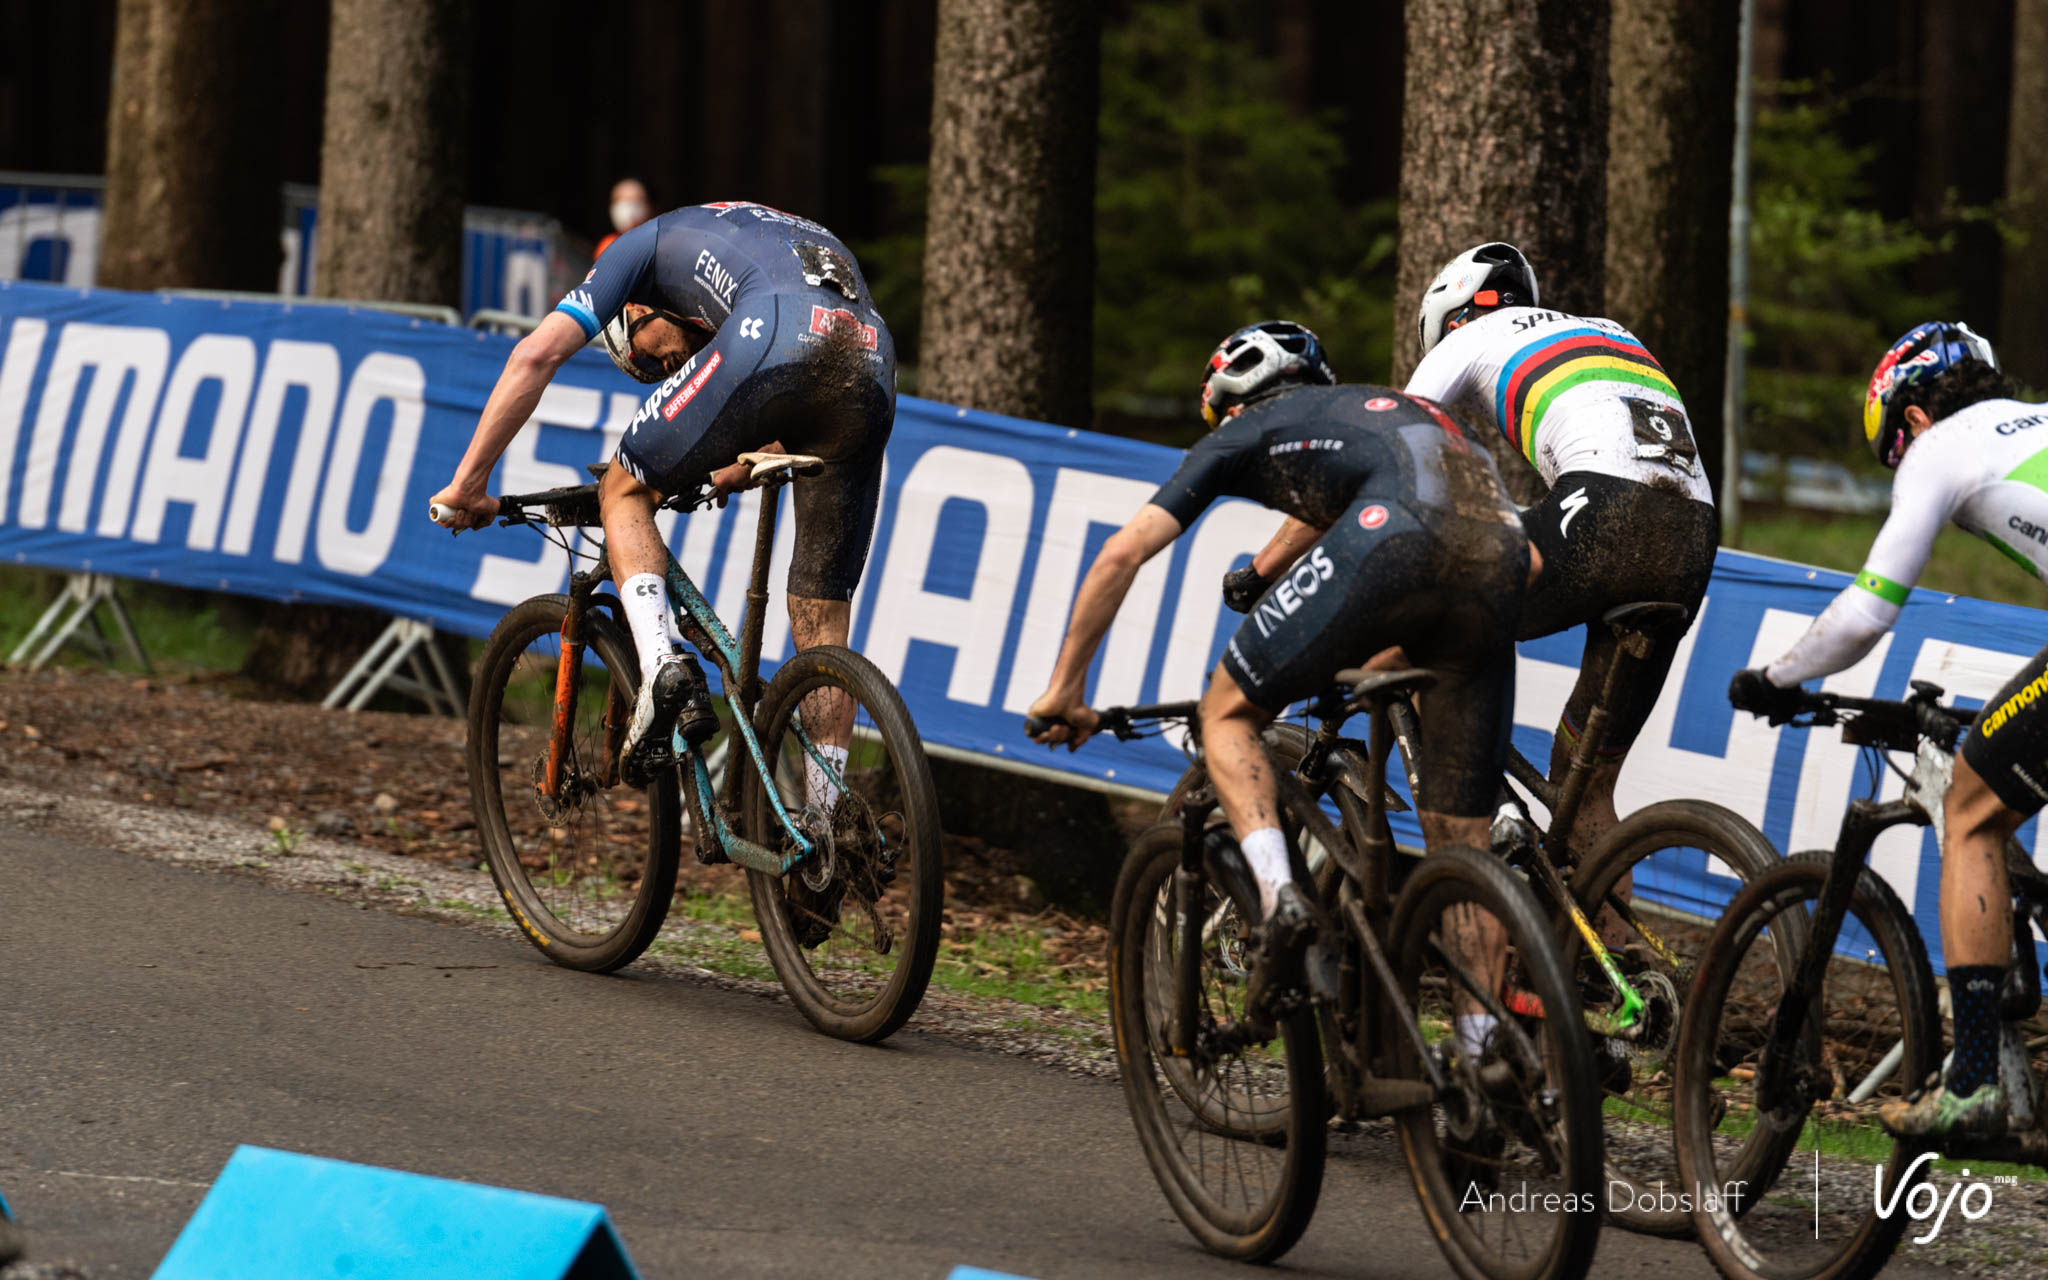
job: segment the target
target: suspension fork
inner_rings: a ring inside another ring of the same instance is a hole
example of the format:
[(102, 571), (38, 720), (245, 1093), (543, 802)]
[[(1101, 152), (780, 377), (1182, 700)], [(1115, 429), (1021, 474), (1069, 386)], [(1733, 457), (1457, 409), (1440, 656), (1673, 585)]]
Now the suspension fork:
[(1217, 802), (1212, 785), (1205, 783), (1186, 794), (1181, 805), (1182, 857), (1174, 878), (1175, 896), (1175, 927), (1178, 935), (1174, 973), (1173, 1018), (1168, 1039), (1171, 1052), (1177, 1057), (1192, 1057), (1196, 1044), (1200, 1020), (1199, 995), (1204, 923), (1201, 896), (1207, 880), (1202, 859), (1204, 823)]
[[(560, 634), (561, 641), (552, 706), (552, 720), (542, 782), (544, 795), (550, 802), (560, 801), (568, 763), (573, 749), (572, 740), (580, 691), (581, 660), (586, 644), (583, 633), (583, 619), (589, 597), (602, 574), (575, 574)], [(600, 768), (608, 778), (616, 768), (618, 752), (612, 741), (614, 716), (608, 704), (606, 715), (606, 757)]]
[(1882, 803), (1858, 798), (1845, 813), (1829, 868), (1808, 926), (1808, 936), (1791, 981), (1781, 997), (1760, 1058), (1756, 1084), (1759, 1111), (1780, 1111), (1790, 1106), (1803, 1113), (1814, 1101), (1810, 1096), (1789, 1097), (1791, 1089), (1805, 1093), (1806, 1073), (1803, 1069), (1785, 1070), (1787, 1063), (1796, 1064), (1795, 1048), (1808, 1022), (1812, 1006), (1852, 902), (1858, 876), (1877, 835), (1900, 823), (1927, 824), (1925, 815), (1901, 799)]

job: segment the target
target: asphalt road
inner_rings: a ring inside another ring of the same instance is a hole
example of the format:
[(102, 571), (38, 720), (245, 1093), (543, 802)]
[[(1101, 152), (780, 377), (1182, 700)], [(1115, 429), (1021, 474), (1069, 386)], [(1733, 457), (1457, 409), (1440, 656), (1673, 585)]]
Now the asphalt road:
[[(785, 1004), (655, 975), (596, 977), (555, 969), (519, 942), (71, 844), (0, 825), (0, 1180), (40, 1259), (74, 1259), (92, 1278), (147, 1276), (236, 1144), (250, 1143), (605, 1203), (644, 1276), (944, 1276), (960, 1262), (1039, 1279), (1254, 1274), (1200, 1252), (1168, 1210), (1141, 1157), (1116, 1086), (905, 1031), (884, 1047), (854, 1047), (818, 1036)], [(1298, 1274), (1380, 1277), (1445, 1275), (1391, 1143), (1358, 1141), (1331, 1167), (1317, 1219), (1282, 1268)], [(1596, 1275), (1709, 1275), (1696, 1247), (1607, 1232)]]

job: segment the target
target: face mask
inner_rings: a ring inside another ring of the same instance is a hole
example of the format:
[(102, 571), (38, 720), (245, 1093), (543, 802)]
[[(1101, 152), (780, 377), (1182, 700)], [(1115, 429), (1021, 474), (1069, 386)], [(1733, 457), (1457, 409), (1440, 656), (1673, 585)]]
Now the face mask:
[(614, 201), (609, 208), (609, 215), (615, 230), (623, 233), (646, 220), (647, 207), (644, 203), (636, 200)]

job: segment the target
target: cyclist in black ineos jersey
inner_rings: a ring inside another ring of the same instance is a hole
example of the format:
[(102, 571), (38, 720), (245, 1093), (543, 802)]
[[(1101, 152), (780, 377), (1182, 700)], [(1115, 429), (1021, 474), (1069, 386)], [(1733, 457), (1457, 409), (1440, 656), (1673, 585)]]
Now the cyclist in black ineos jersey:
[[(1277, 320), (1232, 333), (1211, 357), (1202, 388), (1203, 413), (1213, 430), (1129, 523), (1107, 541), (1080, 587), (1050, 685), (1029, 712), (1055, 722), (1036, 739), (1076, 747), (1099, 727), (1084, 689), (1092, 657), (1141, 566), (1175, 540), (1217, 497), (1247, 497), (1326, 530), (1262, 593), (1229, 643), (1199, 707), (1205, 761), (1234, 834), (1259, 884), (1262, 916), (1261, 965), (1298, 950), (1312, 931), (1313, 912), (1293, 881), (1272, 778), (1260, 740), (1263, 725), (1288, 704), (1326, 691), (1335, 673), (1396, 645), (1439, 674), (1439, 684), (1422, 694), (1423, 716), (1432, 726), (1419, 767), (1427, 843), (1485, 845), (1510, 727), (1516, 629), (1532, 551), (1486, 449), (1436, 404), (1388, 388), (1338, 385), (1314, 333)], [(1475, 923), (1481, 947), (1499, 928), (1489, 919)]]
[[(599, 336), (616, 366), (642, 383), (660, 383), (627, 428), (599, 490), (607, 549), (643, 671), (624, 750), (631, 769), (642, 774), (670, 758), (673, 729), (695, 742), (717, 731), (700, 669), (680, 649), (663, 576), (668, 557), (653, 517), (663, 497), (709, 481), (722, 497), (745, 484), (749, 470), (733, 461), (742, 450), (795, 451), (823, 457), (825, 473), (793, 490), (797, 533), (786, 586), (792, 630), (798, 649), (847, 642), (850, 599), (863, 571), (876, 518), (883, 453), (894, 421), (894, 346), (850, 250), (821, 225), (753, 202), (722, 202), (673, 210), (620, 235), (579, 285), (512, 351), (451, 484), (435, 496), (456, 530), (486, 526), (498, 510), (486, 487), (492, 467), (533, 412), (553, 374), (585, 343)], [(822, 750), (843, 760), (851, 704), (846, 725), (821, 729)], [(822, 769), (813, 771), (811, 799), (828, 810), (837, 798)]]

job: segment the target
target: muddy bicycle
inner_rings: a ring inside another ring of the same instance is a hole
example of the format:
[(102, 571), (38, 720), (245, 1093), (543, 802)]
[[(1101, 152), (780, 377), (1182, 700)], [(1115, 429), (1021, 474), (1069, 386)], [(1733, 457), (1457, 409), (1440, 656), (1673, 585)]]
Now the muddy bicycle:
[[(1690, 1234), (1691, 1218), (1668, 1189), (1678, 1186), (1671, 1103), (1677, 1041), (1685, 1002), (1728, 878), (1745, 885), (1779, 862), (1776, 852), (1755, 826), (1726, 807), (1695, 799), (1667, 799), (1637, 809), (1575, 858), (1569, 840), (1610, 724), (1610, 706), (1661, 630), (1685, 625), (1683, 605), (1649, 602), (1616, 607), (1600, 620), (1619, 641), (1562, 774), (1549, 777), (1511, 746), (1506, 771), (1549, 817), (1539, 825), (1518, 799), (1506, 808), (1493, 830), (1493, 851), (1527, 879), (1543, 909), (1556, 923), (1567, 967), (1575, 976), (1605, 1120), (1607, 1179), (1601, 1198), (1611, 1221), (1631, 1230), (1663, 1235)], [(1343, 720), (1324, 716), (1316, 730), (1289, 721), (1269, 725), (1264, 741), (1276, 763), (1331, 809), (1354, 846), (1363, 846), (1372, 828), (1367, 812), (1372, 753), (1368, 743), (1343, 736)], [(1423, 726), (1409, 701), (1388, 703), (1387, 721), (1414, 795)], [(1325, 900), (1336, 890), (1334, 869), (1317, 846), (1307, 859)], [(1176, 812), (1183, 792), (1204, 779), (1192, 769), (1168, 799), (1167, 813)], [(1541, 1003), (1512, 992), (1510, 1002), (1533, 1013)], [(1387, 794), (1389, 810), (1405, 808), (1397, 794)]]
[[(1678, 1043), (1677, 1108), (1678, 1161), (1701, 1240), (1714, 1264), (1728, 1277), (1837, 1280), (1874, 1275), (1887, 1263), (1913, 1219), (1897, 1207), (1925, 1173), (1927, 1153), (2048, 1166), (2048, 1125), (2020, 1025), (2040, 1010), (2041, 976), (2033, 940), (2036, 925), (2048, 926), (2048, 880), (2013, 840), (2005, 845), (2015, 940), (1999, 1011), (2003, 1022), (1999, 1074), (2010, 1108), (2010, 1133), (1997, 1139), (1894, 1140), (1873, 1123), (1878, 1107), (1917, 1091), (1942, 1064), (1942, 1032), (1934, 979), (1924, 940), (1900, 898), (1867, 863), (1875, 839), (1898, 826), (1939, 826), (1957, 741), (1976, 713), (1942, 703), (1940, 686), (1917, 680), (1903, 702), (1800, 690), (1794, 724), (1841, 728), (1843, 741), (1866, 748), (1905, 779), (1898, 799), (1858, 798), (1846, 810), (1834, 849), (1792, 856), (1736, 894), (1709, 942)], [(1818, 1160), (1825, 1153), (1860, 1170), (1850, 1186), (1824, 1186)], [(1816, 1152), (1813, 1181), (1786, 1168), (1801, 1148)], [(1910, 772), (1889, 761), (1890, 751), (1914, 755)], [(1875, 1186), (1862, 1161), (1876, 1155)], [(1787, 933), (1794, 939), (1788, 958), (1777, 941)], [(1885, 775), (1872, 767), (1873, 788)]]
[[(1364, 838), (1354, 844), (1286, 767), (1274, 770), (1296, 878), (1307, 882), (1310, 857), (1328, 859), (1322, 926), (1308, 956), (1306, 989), (1282, 995), (1265, 1014), (1248, 1002), (1258, 889), (1227, 828), (1212, 825), (1219, 803), (1200, 765), (1195, 702), (1104, 710), (1101, 729), (1125, 740), (1184, 724), (1194, 767), (1169, 814), (1135, 842), (1119, 878), (1111, 915), (1111, 1007), (1123, 1090), (1149, 1164), (1175, 1212), (1203, 1245), (1224, 1255), (1256, 1262), (1279, 1258), (1305, 1230), (1319, 1197), (1331, 1119), (1393, 1118), (1423, 1210), (1448, 1261), (1461, 1276), (1534, 1280), (1585, 1275), (1600, 1231), (1601, 1125), (1588, 1039), (1576, 1029), (1578, 1000), (1551, 926), (1523, 881), (1491, 854), (1455, 846), (1424, 857), (1396, 895), (1388, 881), (1394, 855), (1383, 770), (1393, 751), (1387, 710), (1435, 681), (1429, 671), (1339, 673), (1349, 687), (1318, 701), (1311, 714), (1336, 725), (1363, 711), (1372, 717), (1372, 751), (1354, 779), (1365, 794)], [(1475, 909), (1504, 927), (1508, 984), (1490, 982), (1468, 941)], [(1491, 1011), (1499, 1026), (1483, 1054), (1465, 1054), (1450, 1031), (1455, 1011)], [(1518, 1018), (1503, 1001), (1508, 987), (1529, 993), (1563, 1018)], [(1474, 1179), (1460, 1150), (1497, 1136), (1492, 1175)], [(1530, 1196), (1566, 1211), (1531, 1215), (1516, 1208)]]
[[(508, 611), (483, 647), (469, 706), (468, 772), (479, 837), (501, 897), (530, 942), (558, 965), (606, 973), (632, 962), (656, 940), (676, 894), (685, 810), (697, 859), (744, 867), (756, 922), (773, 969), (799, 1010), (822, 1032), (854, 1041), (879, 1041), (907, 1021), (925, 991), (939, 943), (943, 892), (938, 801), (921, 740), (895, 686), (864, 657), (834, 645), (805, 649), (782, 663), (765, 686), (758, 673), (779, 490), (819, 471), (818, 458), (750, 453), (751, 484), (763, 490), (745, 611), (737, 642), (671, 555), (665, 577), (682, 638), (719, 670), (724, 704), (719, 738), (696, 747), (674, 736), (676, 767), (658, 768), (643, 788), (621, 778), (622, 749), (639, 681), (639, 663), (616, 596), (598, 591), (612, 576), (601, 544), (565, 593), (531, 598)], [(600, 527), (596, 483), (500, 498), (499, 525), (532, 527), (574, 554), (572, 531)], [(664, 508), (685, 511), (710, 505), (709, 490), (669, 498)], [(807, 774), (829, 784), (830, 811), (807, 801)], [(724, 768), (716, 779), (705, 752), (722, 750)], [(819, 746), (844, 747), (843, 764)]]

